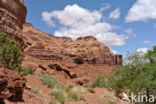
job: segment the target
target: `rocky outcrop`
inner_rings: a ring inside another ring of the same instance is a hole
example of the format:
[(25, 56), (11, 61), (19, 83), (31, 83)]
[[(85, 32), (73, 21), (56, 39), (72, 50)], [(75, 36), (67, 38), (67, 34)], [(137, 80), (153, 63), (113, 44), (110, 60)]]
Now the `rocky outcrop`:
[(44, 61), (54, 61), (52, 62), (58, 61), (73, 62), (77, 64), (82, 64), (86, 63), (93, 64), (100, 64), (117, 65), (121, 65), (122, 63), (122, 56), (113, 54), (109, 48), (95, 38), (91, 36), (83, 37), (78, 38), (76, 41), (72, 41), (72, 39), (67, 37), (58, 37), (48, 34), (42, 32), (36, 29), (30, 24), (24, 24), (23, 34), (25, 43), (27, 47), (25, 48), (24, 52), (26, 56), (30, 56), (37, 59)]
[(23, 25), (25, 22), (27, 11), (26, 7), (23, 1), (24, 0), (0, 0), (0, 28), (1, 28), (5, 29), (8, 34), (12, 37), (19, 41), (21, 44), (21, 48), (23, 49), (25, 47), (23, 41), (22, 33)]
[(70, 71), (71, 70), (66, 67), (64, 67), (58, 64), (50, 64), (47, 66), (51, 69), (54, 69), (58, 71), (62, 71), (68, 75), (71, 79), (77, 78), (77, 74), (75, 73), (73, 73)]
[(25, 5), (23, 1), (24, 0), (0, 0), (0, 27), (4, 28), (9, 34), (14, 35), (12, 34), (17, 35), (21, 34), (21, 33), (23, 27), (24, 22), (25, 24), (26, 13), (27, 15), (27, 10)]
[(11, 101), (21, 101), (23, 96), (23, 92), (26, 85), (26, 79), (22, 77), (15, 72), (4, 68), (0, 68), (0, 104), (3, 104), (5, 99), (7, 99)]
[(91, 36), (86, 36), (88, 37), (81, 37), (76, 40), (77, 41), (72, 42), (68, 48), (67, 47), (67, 51), (70, 53), (70, 57), (71, 55), (74, 61), (75, 59), (75, 63), (80, 64), (82, 64), (86, 62), (90, 64), (100, 64), (117, 65), (121, 65), (122, 63), (122, 57), (121, 55), (117, 55), (113, 54), (109, 48), (102, 43), (97, 40), (97, 39)]

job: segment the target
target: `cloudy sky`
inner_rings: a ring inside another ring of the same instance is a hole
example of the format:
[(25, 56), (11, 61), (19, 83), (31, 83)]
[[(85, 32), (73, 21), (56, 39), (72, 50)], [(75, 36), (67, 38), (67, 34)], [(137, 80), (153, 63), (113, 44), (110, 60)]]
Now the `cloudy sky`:
[(153, 45), (156, 45), (156, 0), (30, 0), (25, 0), (28, 9), (27, 22), (30, 22), (36, 28), (48, 33), (58, 36), (68, 36), (75, 40), (79, 37), (83, 37), (86, 36), (91, 35), (95, 37), (100, 41), (111, 48), (112, 51), (121, 54), (125, 55), (129, 52), (132, 52), (136, 50), (141, 50), (146, 51), (146, 49), (150, 49)]

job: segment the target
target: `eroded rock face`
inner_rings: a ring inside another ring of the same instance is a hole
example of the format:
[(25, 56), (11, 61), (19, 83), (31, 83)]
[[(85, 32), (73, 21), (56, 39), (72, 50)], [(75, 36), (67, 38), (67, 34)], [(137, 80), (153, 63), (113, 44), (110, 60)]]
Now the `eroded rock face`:
[(11, 101), (21, 101), (22, 99), (24, 89), (26, 85), (26, 79), (22, 77), (15, 72), (4, 68), (0, 68), (0, 104), (3, 104), (5, 98), (6, 99), (7, 99)]
[(66, 67), (64, 67), (58, 64), (50, 64), (47, 66), (51, 69), (54, 69), (58, 71), (61, 71), (65, 73), (72, 79), (77, 78), (77, 74), (75, 73), (73, 73), (70, 71), (71, 70)]
[(83, 37), (79, 38), (75, 41), (72, 41), (72, 39), (67, 37), (55, 37), (55, 36), (44, 33), (36, 29), (30, 24), (24, 24), (23, 33), (25, 42), (27, 47), (25, 48), (24, 52), (26, 56), (30, 56), (37, 59), (44, 61), (51, 61), (55, 62), (56, 61), (60, 61), (73, 62), (77, 64), (82, 64), (86, 63), (93, 64), (100, 64), (117, 65), (121, 65), (122, 63), (122, 56), (120, 55), (116, 55), (111, 52), (109, 48), (95, 38), (91, 36)]
[(25, 24), (26, 13), (27, 15), (27, 10), (25, 5), (23, 1), (24, 0), (0, 0), (0, 27), (5, 29), (7, 32), (9, 34), (19, 40), (22, 39), (22, 30), (24, 22)]

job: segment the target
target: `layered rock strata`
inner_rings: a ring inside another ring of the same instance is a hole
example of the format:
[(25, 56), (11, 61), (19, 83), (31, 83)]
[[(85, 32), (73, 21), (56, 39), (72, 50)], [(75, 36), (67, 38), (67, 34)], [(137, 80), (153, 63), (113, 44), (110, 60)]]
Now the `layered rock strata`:
[(24, 24), (23, 32), (24, 40), (27, 46), (24, 51), (26, 56), (30, 56), (37, 59), (44, 61), (53, 61), (51, 62), (60, 61), (73, 62), (77, 64), (89, 63), (90, 64), (100, 64), (117, 65), (121, 65), (122, 63), (122, 55), (117, 55), (112, 53), (110, 49), (102, 43), (100, 42), (95, 38), (91, 36), (83, 37), (78, 38), (76, 41), (72, 41), (72, 39), (67, 37), (58, 37), (48, 34), (47, 34), (36, 29), (30, 24)]

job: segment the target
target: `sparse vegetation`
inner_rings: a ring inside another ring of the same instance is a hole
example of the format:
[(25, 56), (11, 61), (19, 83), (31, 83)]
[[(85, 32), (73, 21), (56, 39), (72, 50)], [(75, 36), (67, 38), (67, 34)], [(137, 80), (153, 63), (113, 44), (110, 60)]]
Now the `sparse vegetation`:
[(40, 74), (38, 75), (41, 80), (42, 80), (43, 84), (47, 85), (49, 88), (59, 88), (63, 89), (64, 87), (64, 85), (58, 81), (57, 80), (57, 79), (51, 76), (45, 75), (47, 74)]
[(68, 97), (75, 101), (82, 100), (86, 99), (82, 96), (82, 95), (86, 93), (87, 93), (87, 92), (86, 88), (80, 87), (82, 88), (80, 88), (75, 87), (71, 89), (68, 93)]
[(95, 90), (92, 88), (88, 88), (87, 91), (91, 93), (95, 93)]
[(22, 68), (22, 74), (25, 76), (29, 74), (31, 74), (31, 75), (35, 72), (30, 68)]
[(4, 30), (0, 29), (0, 60), (3, 65), (7, 68), (13, 70), (20, 71), (22, 67), (22, 62), (23, 58), (21, 49), (20, 48), (20, 44), (16, 41), (15, 40), (10, 38), (6, 33)]
[(88, 88), (88, 85), (84, 84), (83, 87)]
[(97, 87), (104, 88), (106, 86), (105, 83), (105, 79), (104, 78), (99, 76), (100, 77), (96, 77), (96, 78), (93, 82), (92, 88), (93, 86), (93, 88)]
[(40, 93), (38, 89), (31, 89), (31, 92), (37, 94), (39, 94)]
[(58, 89), (54, 89), (51, 91), (51, 95), (54, 96), (55, 96), (55, 98), (52, 102), (52, 104), (64, 104), (66, 100), (66, 98), (63, 91)]
[(64, 89), (68, 92), (70, 92), (72, 90), (74, 86), (72, 85), (71, 85), (68, 87)]
[(68, 93), (68, 97), (72, 99), (73, 100), (78, 101), (80, 98), (80, 96), (78, 92), (74, 91), (69, 91)]
[(65, 66), (65, 64), (63, 63), (60, 65)]
[(54, 90), (53, 88), (50, 94), (53, 96), (55, 96), (60, 93), (63, 93), (63, 90), (54, 88)]

